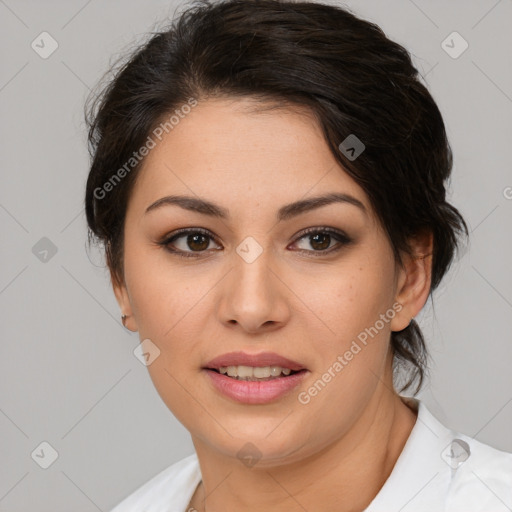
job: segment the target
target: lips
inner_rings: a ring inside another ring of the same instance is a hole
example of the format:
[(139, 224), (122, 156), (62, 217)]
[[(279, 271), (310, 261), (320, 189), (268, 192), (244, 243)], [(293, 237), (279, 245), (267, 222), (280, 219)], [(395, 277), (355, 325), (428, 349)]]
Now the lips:
[(271, 352), (265, 352), (258, 354), (250, 354), (243, 352), (231, 352), (217, 357), (207, 363), (203, 368), (208, 369), (218, 370), (222, 367), (237, 366), (248, 366), (255, 367), (278, 366), (282, 368), (287, 368), (293, 371), (300, 371), (306, 369), (304, 366), (297, 362)]
[[(304, 366), (297, 362), (271, 352), (256, 354), (250, 354), (243, 352), (233, 352), (216, 357), (203, 367), (204, 372), (215, 390), (224, 396), (236, 402), (249, 405), (261, 405), (279, 401), (300, 385), (309, 372)], [(276, 376), (261, 378), (247, 377), (246, 372), (251, 368), (265, 372), (270, 370)], [(234, 376), (239, 372), (244, 373), (245, 378), (226, 375), (226, 371)]]

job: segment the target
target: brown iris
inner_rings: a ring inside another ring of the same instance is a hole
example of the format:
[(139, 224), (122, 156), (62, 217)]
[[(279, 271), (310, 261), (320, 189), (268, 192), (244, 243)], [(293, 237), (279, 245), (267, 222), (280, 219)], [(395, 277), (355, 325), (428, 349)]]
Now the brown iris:
[[(206, 250), (209, 244), (209, 238), (211, 238), (206, 235), (198, 233), (194, 234), (187, 235), (187, 244), (191, 249), (201, 251)], [(202, 240), (202, 244), (201, 241), (199, 241)]]
[[(329, 234), (321, 233), (316, 233), (318, 234), (311, 235), (310, 238), (312, 247), (316, 248), (317, 249), (326, 249), (330, 244), (331, 238)], [(322, 240), (323, 238), (324, 242), (318, 242), (318, 240)], [(320, 247), (314, 245), (318, 243), (319, 243)]]

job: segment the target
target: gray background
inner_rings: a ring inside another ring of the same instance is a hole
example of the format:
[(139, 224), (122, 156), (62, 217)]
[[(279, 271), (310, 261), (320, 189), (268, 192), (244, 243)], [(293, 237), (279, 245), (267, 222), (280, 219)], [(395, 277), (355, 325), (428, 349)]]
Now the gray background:
[[(168, 411), (153, 386), (146, 369), (133, 354), (139, 337), (124, 330), (100, 252), (85, 250), (86, 233), (83, 198), (88, 166), (82, 110), (86, 95), (108, 68), (110, 59), (134, 46), (155, 23), (172, 15), (179, 2), (157, 0), (134, 2), (0, 0), (1, 65), (0, 74), (1, 152), (0, 224), (2, 231), (0, 279), (1, 343), (0, 374), (0, 511), (105, 511), (166, 466), (194, 451), (187, 432)], [(435, 308), (428, 304), (419, 318), (434, 360), (430, 383), (419, 396), (443, 423), (498, 448), (512, 452), (512, 272), (512, 187), (511, 157), (512, 71), (511, 0), (451, 1), (369, 0), (344, 3), (359, 15), (382, 26), (387, 35), (408, 48), (444, 116), (455, 159), (451, 198), (470, 224), (472, 242), (434, 297)], [(45, 60), (30, 46), (43, 30), (49, 32), (60, 47)], [(30, 455), (45, 440), (58, 452), (58, 459), (47, 469), (42, 469)], [(458, 31), (470, 46), (455, 60), (440, 45), (452, 31)], [(50, 244), (45, 237), (58, 249), (55, 255), (40, 252)]]

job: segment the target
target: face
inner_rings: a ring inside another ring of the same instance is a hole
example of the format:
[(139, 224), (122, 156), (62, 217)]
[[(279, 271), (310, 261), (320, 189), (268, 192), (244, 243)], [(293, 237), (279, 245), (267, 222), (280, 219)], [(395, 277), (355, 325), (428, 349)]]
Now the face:
[[(330, 152), (318, 127), (308, 113), (283, 109), (256, 113), (246, 110), (255, 104), (248, 100), (213, 100), (201, 102), (150, 151), (140, 172), (127, 208), (124, 253), (125, 284), (114, 288), (123, 312), (130, 315), (127, 325), (158, 347), (160, 354), (148, 367), (153, 383), (167, 406), (191, 433), (193, 440), (220, 454), (234, 457), (248, 441), (257, 446), (264, 464), (280, 464), (313, 454), (336, 440), (351, 428), (384, 380), (389, 378), (389, 339), (391, 331), (403, 329), (409, 321), (397, 305), (398, 292), (404, 280), (388, 240), (363, 190), (349, 177)], [(178, 204), (160, 199), (170, 196), (189, 196), (195, 201), (208, 201), (219, 209), (195, 207), (191, 201)], [(229, 365), (242, 375), (268, 376), (262, 381), (247, 381), (220, 374)], [(286, 206), (328, 194), (338, 194), (340, 200), (332, 202)], [(287, 377), (278, 367), (287, 368), (294, 371)]]

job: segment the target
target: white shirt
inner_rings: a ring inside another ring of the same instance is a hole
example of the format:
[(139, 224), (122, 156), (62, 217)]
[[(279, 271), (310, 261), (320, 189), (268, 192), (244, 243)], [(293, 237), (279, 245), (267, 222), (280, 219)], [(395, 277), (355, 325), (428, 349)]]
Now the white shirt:
[[(381, 489), (364, 512), (512, 512), (512, 453), (501, 451), (465, 435), (448, 429), (435, 418), (421, 400), (403, 397), (418, 413), (417, 420), (401, 453), (390, 475)], [(187, 506), (201, 479), (197, 455), (193, 454), (173, 464), (145, 483), (116, 506), (111, 512), (188, 512)]]

